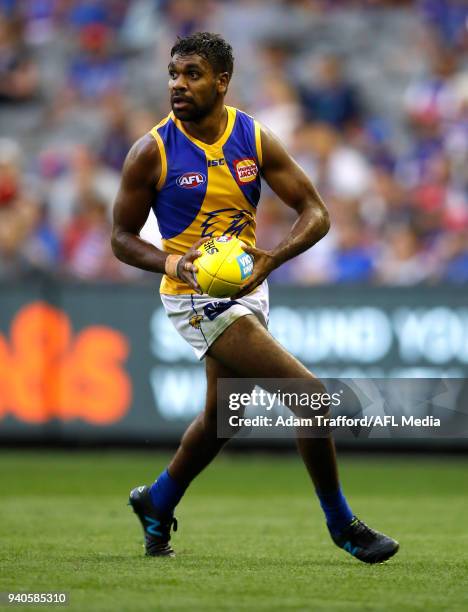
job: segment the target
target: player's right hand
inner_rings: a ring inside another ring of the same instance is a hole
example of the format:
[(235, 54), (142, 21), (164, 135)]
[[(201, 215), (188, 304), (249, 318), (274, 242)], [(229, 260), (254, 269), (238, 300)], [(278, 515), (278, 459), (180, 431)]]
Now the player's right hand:
[(187, 284), (199, 294), (203, 293), (196, 279), (196, 272), (199, 270), (193, 262), (202, 255), (202, 252), (197, 249), (208, 239), (201, 239), (193, 244), (187, 252), (181, 258), (177, 264), (177, 275), (179, 279)]

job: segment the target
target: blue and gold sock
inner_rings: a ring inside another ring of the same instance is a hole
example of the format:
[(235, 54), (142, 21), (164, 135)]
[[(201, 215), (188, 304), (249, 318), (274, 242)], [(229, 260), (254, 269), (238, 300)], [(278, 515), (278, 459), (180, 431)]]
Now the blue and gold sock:
[(323, 511), (325, 515), (329, 530), (334, 534), (339, 534), (343, 529), (349, 525), (354, 516), (340, 488), (337, 491), (324, 493), (317, 490), (317, 494)]
[(175, 508), (181, 499), (185, 492), (185, 489), (178, 484), (170, 475), (167, 468), (150, 487), (150, 494), (152, 502), (156, 509), (163, 515), (172, 515)]

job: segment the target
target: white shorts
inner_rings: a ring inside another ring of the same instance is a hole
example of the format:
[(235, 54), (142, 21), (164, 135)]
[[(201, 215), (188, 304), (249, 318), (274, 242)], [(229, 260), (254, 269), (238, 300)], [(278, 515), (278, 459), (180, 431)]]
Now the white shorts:
[(199, 360), (203, 359), (210, 346), (222, 333), (228, 327), (237, 319), (246, 315), (254, 315), (266, 328), (268, 324), (269, 309), (268, 286), (266, 280), (252, 293), (235, 301), (228, 298), (213, 298), (207, 295), (187, 294), (175, 295), (161, 294), (161, 299), (167, 315), (179, 333), (192, 347)]

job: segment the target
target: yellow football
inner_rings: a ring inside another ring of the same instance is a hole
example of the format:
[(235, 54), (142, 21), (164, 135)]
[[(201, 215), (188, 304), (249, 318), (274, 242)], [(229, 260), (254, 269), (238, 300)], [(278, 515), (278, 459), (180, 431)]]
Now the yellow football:
[(254, 262), (253, 257), (243, 250), (243, 243), (237, 238), (226, 236), (209, 239), (198, 248), (203, 254), (194, 262), (198, 269), (196, 276), (198, 283), (205, 294), (220, 298), (230, 297), (238, 291), (241, 284), (252, 274)]

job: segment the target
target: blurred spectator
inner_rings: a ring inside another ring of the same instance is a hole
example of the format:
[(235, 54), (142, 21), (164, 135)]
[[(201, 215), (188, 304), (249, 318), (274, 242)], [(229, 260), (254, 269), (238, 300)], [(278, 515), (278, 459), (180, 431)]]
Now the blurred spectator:
[(60, 238), (51, 226), (48, 216), (48, 210), (45, 203), (42, 203), (35, 208), (33, 219), (34, 224), (27, 241), (24, 242), (22, 251), (25, 261), (32, 269), (46, 271), (55, 270), (59, 269), (61, 262), (61, 257)]
[(293, 89), (285, 79), (281, 78), (273, 74), (271, 75), (266, 75), (259, 89), (261, 96), (257, 101), (254, 113), (258, 120), (273, 131), (287, 147), (291, 144), (293, 134), (300, 122), (301, 114), (296, 95)]
[(130, 108), (127, 101), (120, 95), (107, 96), (103, 104), (106, 127), (99, 148), (100, 158), (105, 165), (117, 172), (121, 171), (125, 158), (132, 144), (157, 124), (158, 120), (151, 112), (140, 109), (134, 109)]
[(324, 123), (318, 123), (308, 126), (304, 137), (308, 139), (309, 146), (316, 163), (316, 173), (315, 178), (321, 191), (325, 197), (329, 195), (352, 199), (363, 195), (369, 186), (371, 177), (369, 164), (362, 153), (354, 147), (348, 145), (334, 128)]
[(105, 204), (108, 218), (110, 219), (113, 202), (119, 183), (119, 175), (114, 171), (104, 166), (99, 163), (94, 152), (88, 147), (84, 145), (75, 145), (68, 155), (68, 165), (65, 171), (50, 183), (48, 202), (52, 226), (60, 233), (73, 216), (84, 193), (92, 192), (97, 194)]
[(36, 220), (38, 201), (31, 196), (27, 189), (21, 168), (21, 152), (17, 143), (7, 139), (0, 139), (0, 276), (12, 276), (23, 271), (27, 271), (29, 267), (23, 255), (23, 249), (34, 229)]
[(413, 117), (409, 126), (410, 127), (411, 141), (409, 150), (406, 155), (401, 156), (396, 165), (396, 170), (398, 177), (408, 189), (416, 186), (426, 179), (431, 161), (442, 154), (443, 150), (443, 145), (441, 125), (437, 119), (429, 114), (425, 116)]
[(0, 12), (0, 103), (17, 103), (31, 100), (37, 95), (39, 88), (39, 75), (38, 70), (25, 45), (22, 36), (23, 32), (22, 23), (19, 19), (6, 19)]
[(111, 50), (112, 40), (112, 32), (107, 25), (99, 23), (92, 23), (80, 29), (79, 38), (79, 48), (70, 64), (68, 76), (68, 94), (83, 102), (100, 102), (104, 96), (121, 91), (123, 86), (123, 65), (120, 57)]
[(389, 232), (389, 241), (387, 245), (384, 249), (379, 260), (378, 269), (378, 278), (383, 284), (398, 285), (415, 285), (427, 279), (431, 276), (432, 271), (429, 258), (423, 253), (420, 241), (415, 231), (409, 226), (393, 227)]
[(175, 34), (182, 37), (187, 36), (195, 32), (205, 30), (205, 22), (208, 15), (214, 11), (216, 7), (216, 3), (209, 0), (198, 0), (196, 3), (191, 0), (163, 0), (161, 3), (163, 9), (166, 14), (169, 24)]
[[(206, 29), (221, 32), (233, 45), (237, 64), (227, 102), (249, 112), (277, 134), (316, 185), (331, 212), (332, 228), (324, 241), (272, 273), (271, 282), (307, 284), (366, 282), (401, 284), (441, 282), (467, 283), (468, 174), (468, 108), (467, 19), (468, 5), (461, 0), (419, 0), (416, 6), (408, 1), (373, 0), (337, 1), (282, 0), (271, 4), (262, 0), (40, 0), (0, 0), (0, 131), (13, 135), (16, 143), (0, 139), (0, 275), (22, 275), (38, 269), (61, 270), (81, 278), (140, 278), (142, 273), (113, 260), (108, 249), (111, 210), (124, 157), (132, 143), (150, 129), (169, 111), (166, 71), (168, 52), (176, 36)], [(258, 213), (257, 233), (259, 246), (272, 249), (288, 232), (296, 217), (265, 185)], [(158, 245), (160, 238), (153, 214), (143, 229), (145, 239)], [(306, 71), (312, 57), (316, 71)], [(27, 45), (35, 45), (33, 58)]]
[(128, 7), (128, 0), (74, 0), (58, 4), (64, 22), (73, 29), (80, 30), (90, 25), (99, 24), (115, 30), (121, 27), (125, 17)]
[(454, 86), (454, 79), (457, 73), (457, 56), (447, 49), (437, 47), (433, 50), (429, 73), (423, 78), (411, 84), (405, 95), (406, 110), (413, 121), (422, 123), (437, 122), (453, 115), (456, 107), (456, 92)]
[(396, 225), (409, 224), (414, 220), (416, 213), (408, 192), (403, 187), (395, 178), (391, 172), (384, 168), (377, 167), (373, 169), (372, 180), (369, 189), (361, 201), (360, 206), (361, 217), (365, 218), (367, 223), (381, 231), (386, 224)]
[(119, 33), (119, 38), (122, 44), (126, 49), (137, 52), (141, 52), (150, 47), (152, 43), (160, 37), (163, 24), (157, 14), (157, 3), (153, 0), (136, 0), (130, 3)]
[(373, 266), (374, 256), (363, 232), (362, 226), (357, 219), (350, 219), (339, 228), (336, 251), (333, 254), (331, 262), (331, 278), (332, 282), (341, 283), (367, 283), (372, 280), (374, 272)]
[(465, 230), (444, 236), (439, 246), (440, 252), (440, 264), (441, 268), (438, 280), (459, 285), (468, 283), (468, 231)]
[(258, 242), (262, 244), (262, 248), (268, 249), (272, 249), (281, 241), (291, 224), (293, 216), (279, 201), (272, 191), (267, 187), (264, 191), (261, 203), (257, 212), (257, 226), (256, 231)]
[(118, 278), (120, 265), (115, 259), (111, 250), (109, 238), (111, 227), (107, 212), (107, 204), (94, 193), (85, 191), (81, 196), (74, 218), (66, 228), (63, 241), (63, 257), (66, 271), (79, 278), (85, 279), (108, 278)]
[(336, 250), (337, 232), (332, 228), (327, 236), (316, 244), (313, 249), (310, 249), (297, 257), (294, 262), (290, 277), (290, 281), (296, 284), (305, 286), (326, 284), (331, 283), (334, 279), (333, 258)]
[(99, 0), (76, 0), (71, 4), (67, 19), (69, 24), (78, 29), (85, 28), (90, 25), (96, 24), (107, 25), (108, 19), (108, 12), (106, 9), (106, 3)]
[(451, 164), (448, 158), (442, 155), (433, 158), (428, 166), (425, 179), (415, 189), (413, 193), (414, 204), (425, 214), (419, 216), (419, 227), (427, 232), (435, 234), (447, 228), (458, 229), (468, 226), (468, 202), (459, 186), (453, 180)]
[(37, 46), (50, 43), (56, 35), (57, 17), (56, 13), (59, 3), (55, 0), (24, 0), (21, 4), (22, 8), (22, 14), (25, 24), (25, 37), (28, 43)]
[(439, 35), (442, 42), (451, 46), (467, 47), (467, 31), (466, 24), (468, 17), (468, 7), (465, 0), (420, 0), (419, 3), (421, 12), (427, 24)]
[(132, 135), (130, 132), (130, 121), (129, 110), (122, 96), (108, 96), (105, 101), (105, 119), (107, 124), (100, 148), (100, 158), (107, 166), (119, 172), (122, 168), (125, 157), (133, 142)]
[(342, 62), (337, 56), (327, 55), (320, 59), (317, 69), (317, 73), (312, 83), (301, 88), (300, 92), (306, 120), (328, 123), (338, 130), (354, 126), (360, 121), (362, 114), (360, 101), (356, 89), (344, 78)]

